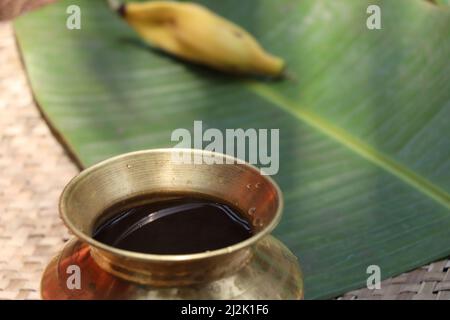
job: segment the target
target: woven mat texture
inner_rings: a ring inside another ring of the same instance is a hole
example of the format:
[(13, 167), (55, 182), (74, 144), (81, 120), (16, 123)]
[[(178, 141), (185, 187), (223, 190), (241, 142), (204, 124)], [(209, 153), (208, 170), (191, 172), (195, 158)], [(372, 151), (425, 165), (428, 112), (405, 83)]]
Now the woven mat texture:
[(17, 50), (11, 24), (3, 21), (0, 25), (0, 299), (29, 299), (39, 298), (39, 281), (43, 269), (53, 255), (58, 252), (69, 236), (57, 213), (57, 203), (60, 192), (69, 179), (77, 173), (77, 169), (65, 154), (64, 150), (51, 134), (46, 124), (42, 119), (34, 103)]
[(0, 20), (4, 20), (12, 18), (26, 11), (28, 11), (43, 5), (56, 1), (57, 0), (0, 0)]
[[(39, 299), (39, 283), (41, 274), (45, 266), (52, 256), (58, 252), (69, 236), (57, 213), (57, 203), (60, 192), (69, 179), (77, 173), (77, 168), (71, 161), (49, 130), (32, 98), (16, 45), (11, 24), (7, 22), (0, 22), (0, 208), (0, 299)], [(338, 299), (450, 299), (450, 260), (446, 259), (423, 267), (400, 276), (383, 281), (380, 290), (361, 289), (349, 292)]]

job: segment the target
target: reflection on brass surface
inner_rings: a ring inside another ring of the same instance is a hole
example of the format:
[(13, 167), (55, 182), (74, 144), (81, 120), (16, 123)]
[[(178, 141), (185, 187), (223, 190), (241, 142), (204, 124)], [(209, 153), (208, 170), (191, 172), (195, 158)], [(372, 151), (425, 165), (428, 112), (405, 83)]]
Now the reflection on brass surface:
[[(124, 280), (107, 272), (98, 266), (91, 256), (88, 245), (78, 240), (72, 240), (58, 257), (54, 258), (45, 271), (41, 286), (41, 294), (44, 299), (303, 299), (302, 276), (298, 268), (297, 260), (284, 245), (271, 236), (267, 236), (254, 245), (252, 259), (236, 272), (227, 276), (216, 280), (188, 286), (161, 287), (146, 285)], [(67, 280), (70, 275), (66, 273), (67, 267), (75, 264), (81, 267), (81, 290), (69, 290), (66, 285)]]
[[(297, 260), (287, 248), (269, 234), (279, 222), (283, 204), (280, 190), (273, 180), (260, 174), (257, 169), (247, 164), (237, 163), (212, 165), (174, 162), (173, 153), (201, 156), (210, 160), (219, 157), (229, 161), (234, 159), (224, 155), (198, 150), (160, 149), (131, 153), (110, 159), (83, 171), (68, 184), (60, 198), (60, 214), (66, 225), (78, 239), (71, 241), (57, 258), (51, 261), (43, 275), (41, 291), (43, 299), (301, 299), (303, 295), (303, 281)], [(219, 199), (239, 207), (254, 227), (255, 234), (246, 240), (222, 249), (186, 255), (162, 255), (146, 254), (122, 250), (100, 243), (91, 237), (93, 226), (106, 209), (129, 199), (149, 195), (159, 199), (182, 194), (196, 194)], [(81, 268), (81, 289), (67, 289), (67, 268), (72, 264)]]

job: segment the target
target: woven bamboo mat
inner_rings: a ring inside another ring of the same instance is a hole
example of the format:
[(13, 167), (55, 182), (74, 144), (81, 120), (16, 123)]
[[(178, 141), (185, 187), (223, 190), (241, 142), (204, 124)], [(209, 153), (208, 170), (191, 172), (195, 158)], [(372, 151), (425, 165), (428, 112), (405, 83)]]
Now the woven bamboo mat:
[[(47, 262), (60, 249), (69, 236), (57, 213), (57, 200), (62, 189), (69, 179), (77, 173), (77, 169), (48, 129), (33, 100), (19, 56), (15, 42), (12, 27), (9, 22), (1, 22), (0, 28), (0, 196), (0, 299), (39, 299), (39, 284), (40, 276)], [(338, 299), (450, 299), (450, 259), (437, 262), (383, 282), (380, 290), (361, 289), (347, 293)]]
[(24, 12), (49, 3), (56, 1), (57, 0), (0, 0), (0, 20), (10, 19)]
[(380, 290), (374, 290), (362, 289), (349, 292), (338, 299), (347, 300), (363, 299), (366, 300), (450, 300), (450, 259), (439, 261), (393, 278), (388, 279), (382, 282)]
[(39, 282), (41, 273), (51, 257), (61, 248), (68, 235), (57, 213), (57, 200), (62, 189), (69, 179), (77, 173), (77, 169), (65, 154), (64, 150), (53, 137), (34, 104), (21, 63), (16, 46), (11, 24), (3, 22), (0, 25), (0, 225), (0, 299), (29, 299), (39, 298)]

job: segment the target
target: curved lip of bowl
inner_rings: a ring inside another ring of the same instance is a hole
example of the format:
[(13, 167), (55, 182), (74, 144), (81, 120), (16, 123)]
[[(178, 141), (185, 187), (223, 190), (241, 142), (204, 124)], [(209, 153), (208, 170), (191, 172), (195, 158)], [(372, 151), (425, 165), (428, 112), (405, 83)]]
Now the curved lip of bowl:
[(283, 210), (284, 204), (281, 190), (277, 184), (271, 177), (261, 175), (258, 168), (246, 162), (239, 160), (239, 165), (244, 166), (254, 171), (270, 183), (275, 190), (277, 195), (279, 204), (273, 219), (266, 227), (256, 234), (245, 240), (230, 246), (219, 249), (203, 252), (188, 254), (171, 255), (152, 254), (142, 253), (120, 249), (105, 244), (96, 240), (90, 236), (79, 230), (73, 225), (67, 215), (65, 207), (68, 191), (87, 175), (108, 165), (114, 161), (135, 155), (143, 155), (157, 153), (190, 152), (194, 154), (209, 154), (223, 157), (234, 161), (232, 165), (236, 164), (237, 159), (225, 154), (209, 151), (197, 149), (169, 148), (162, 148), (158, 149), (151, 149), (132, 152), (123, 154), (109, 158), (83, 170), (77, 175), (70, 180), (63, 190), (59, 200), (59, 214), (67, 228), (79, 239), (85, 242), (94, 248), (127, 258), (150, 262), (165, 262), (188, 261), (210, 258), (232, 253), (251, 246), (264, 237), (268, 235), (273, 231), (280, 221)]

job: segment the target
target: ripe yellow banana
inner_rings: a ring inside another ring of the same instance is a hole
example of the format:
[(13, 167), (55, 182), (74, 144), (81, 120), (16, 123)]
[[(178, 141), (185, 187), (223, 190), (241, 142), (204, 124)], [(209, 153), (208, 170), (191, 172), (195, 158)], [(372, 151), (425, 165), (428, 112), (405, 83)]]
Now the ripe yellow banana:
[(285, 64), (283, 60), (266, 52), (252, 36), (242, 28), (210, 11), (206, 8), (194, 3), (182, 2), (152, 1), (148, 2), (133, 2), (114, 6), (121, 15), (137, 32), (143, 39), (152, 45), (185, 60), (204, 65), (226, 72), (241, 74), (250, 74), (277, 77), (282, 74)]

